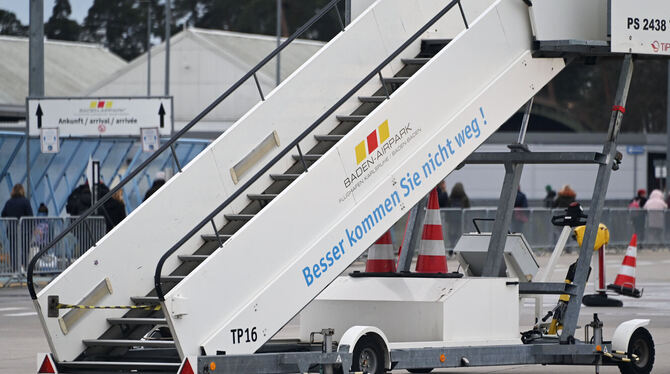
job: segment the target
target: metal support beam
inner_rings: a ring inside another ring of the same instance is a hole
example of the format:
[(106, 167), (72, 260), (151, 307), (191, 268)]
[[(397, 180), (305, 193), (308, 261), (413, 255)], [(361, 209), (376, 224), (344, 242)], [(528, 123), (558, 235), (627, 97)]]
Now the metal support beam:
[(151, 96), (151, 1), (147, 1), (147, 39), (146, 43), (147, 59), (147, 96)]
[(464, 164), (503, 164), (510, 163), (515, 164), (519, 163), (526, 164), (604, 164), (606, 159), (605, 155), (595, 152), (500, 152), (478, 152), (470, 155), (464, 162)]
[(584, 238), (577, 263), (573, 283), (577, 286), (576, 295), (570, 298), (563, 322), (563, 330), (560, 337), (561, 343), (568, 343), (573, 341), (577, 325), (583, 295), (588, 276), (589, 268), (597, 234), (597, 229), (602, 215), (602, 211), (617, 150), (616, 145), (617, 137), (619, 133), (631, 82), (634, 64), (630, 54), (624, 57), (617, 90), (615, 101), (610, 120), (608, 135), (603, 151), (607, 158), (607, 162), (599, 166), (591, 204), (589, 211)]
[(505, 163), (505, 176), (497, 209), (486, 259), (482, 275), (485, 276), (494, 277), (499, 275), (503, 260), (503, 252), (506, 241), (508, 228), (510, 227), (516, 195), (520, 181), (523, 168), (522, 164)]
[(407, 220), (404, 236), (401, 245), (401, 252), (399, 256), (397, 267), (397, 272), (409, 272), (410, 270), (412, 260), (414, 251), (411, 247), (410, 243), (414, 235), (415, 224), (417, 220), (417, 216), (419, 211), (418, 204), (411, 208), (408, 215)]
[(345, 0), (345, 26), (348, 26), (351, 22), (352, 21), (351, 18), (352, 14), (351, 13), (351, 0)]
[(170, 79), (170, 49), (171, 27), (171, 0), (166, 0), (165, 3), (165, 61), (165, 82), (164, 95), (169, 97)]
[(43, 0), (30, 0), (30, 13), (29, 50), (29, 97), (39, 97), (44, 96), (45, 91), (44, 84), (44, 31)]

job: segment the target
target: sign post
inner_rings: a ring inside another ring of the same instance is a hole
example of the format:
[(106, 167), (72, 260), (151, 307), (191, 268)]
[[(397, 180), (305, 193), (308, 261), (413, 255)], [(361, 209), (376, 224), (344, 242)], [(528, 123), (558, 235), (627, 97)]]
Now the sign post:
[(140, 137), (142, 128), (157, 128), (160, 136), (170, 136), (172, 131), (173, 113), (173, 102), (171, 97), (111, 97), (79, 98), (72, 97), (68, 98), (27, 98), (28, 130), (30, 136), (40, 136), (42, 128), (57, 128), (61, 137), (120, 137), (127, 136)]

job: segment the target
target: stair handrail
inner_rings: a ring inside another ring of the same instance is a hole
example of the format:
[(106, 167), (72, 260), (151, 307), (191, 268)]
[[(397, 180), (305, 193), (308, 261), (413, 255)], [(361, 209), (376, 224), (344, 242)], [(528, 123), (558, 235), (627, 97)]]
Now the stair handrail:
[[(74, 221), (31, 259), (27, 269), (27, 285), (30, 296), (34, 301), (38, 298), (34, 285), (34, 271), (37, 261), (67, 235), (78, 225), (100, 208), (104, 209), (104, 205), (116, 192), (122, 188), (169, 148), (180, 173), (181, 167), (173, 144), (228, 97), (245, 83), (253, 77), (263, 101), (265, 99), (256, 76), (257, 72), (289, 45), (334, 8), (341, 27), (344, 32), (344, 25), (337, 5), (343, 0), (332, 0), (264, 58), (241, 78), (217, 98), (186, 125), (129, 174)], [(93, 247), (97, 246), (94, 242)]]
[(211, 213), (186, 234), (163, 255), (158, 262), (154, 276), (154, 284), (157, 296), (161, 302), (165, 301), (161, 280), (162, 269), (166, 260), (191, 238), (196, 234), (207, 224), (213, 220), (216, 216), (262, 176), (294, 147), (298, 147), (300, 153), (299, 143), (326, 119), (332, 115), (337, 109), (368, 83), (371, 79), (380, 74), (383, 69), (410, 45), (420, 37), (434, 24), (439, 20), (455, 6), (458, 5), (467, 30), (469, 26), (460, 0), (453, 0), (438, 13), (383, 61), (370, 73), (314, 122), (287, 146), (274, 157), (262, 168), (250, 178), (234, 192)]

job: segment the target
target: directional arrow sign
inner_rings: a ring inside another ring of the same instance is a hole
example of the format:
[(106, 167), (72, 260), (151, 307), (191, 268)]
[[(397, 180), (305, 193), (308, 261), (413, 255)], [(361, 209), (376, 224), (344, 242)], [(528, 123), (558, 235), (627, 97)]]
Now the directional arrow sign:
[(164, 107), (162, 103), (161, 102), (158, 113), (160, 118), (160, 128), (164, 128), (164, 117), (166, 113)]
[(142, 128), (158, 128), (158, 137), (171, 136), (173, 113), (173, 103), (171, 97), (70, 97), (68, 98), (45, 98), (35, 99), (31, 98), (27, 99), (28, 126), (30, 136), (39, 136), (41, 131), (46, 128), (58, 129), (60, 137), (111, 137), (140, 136)]
[(42, 128), (42, 120), (43, 112), (40, 104), (38, 104), (36, 112), (37, 120), (37, 128), (40, 129)]

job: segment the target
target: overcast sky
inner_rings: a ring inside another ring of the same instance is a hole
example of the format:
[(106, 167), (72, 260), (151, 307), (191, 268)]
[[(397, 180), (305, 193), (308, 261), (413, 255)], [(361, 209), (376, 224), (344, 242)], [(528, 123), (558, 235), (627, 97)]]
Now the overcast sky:
[[(8, 10), (16, 14), (17, 17), (23, 25), (28, 25), (29, 21), (29, 0), (0, 0), (0, 9)], [(72, 13), (71, 17), (75, 19), (80, 24), (86, 16), (89, 9), (93, 2), (93, 0), (69, 0), (72, 8)], [(50, 18), (54, 4), (54, 0), (44, 0), (44, 21), (46, 21)]]

